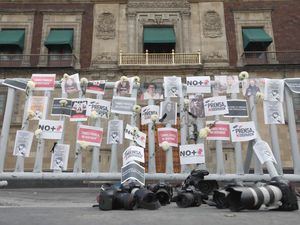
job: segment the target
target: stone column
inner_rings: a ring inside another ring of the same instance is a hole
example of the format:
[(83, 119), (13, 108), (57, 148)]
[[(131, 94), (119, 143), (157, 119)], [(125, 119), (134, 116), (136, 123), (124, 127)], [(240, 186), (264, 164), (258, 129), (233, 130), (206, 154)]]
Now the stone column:
[(190, 12), (183, 12), (182, 15), (182, 39), (183, 37), (182, 44), (183, 42), (182, 50), (185, 54), (186, 53), (190, 52), (190, 44), (189, 33), (190, 29), (189, 25), (190, 17)]
[(135, 48), (136, 42), (136, 14), (134, 13), (127, 13), (127, 23), (128, 41), (128, 53), (133, 53), (137, 50)]

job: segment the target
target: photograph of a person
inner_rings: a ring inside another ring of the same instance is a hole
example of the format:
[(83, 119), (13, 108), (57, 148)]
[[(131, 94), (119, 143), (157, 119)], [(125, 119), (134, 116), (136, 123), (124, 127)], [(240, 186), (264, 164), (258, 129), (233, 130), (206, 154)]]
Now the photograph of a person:
[(116, 95), (119, 96), (126, 96), (130, 94), (131, 94), (131, 83), (129, 79), (123, 79), (125, 80), (121, 80), (116, 83)]
[(153, 83), (144, 83), (142, 90), (142, 93), (140, 97), (141, 100), (156, 99), (163, 99), (162, 89), (161, 85), (160, 85)]
[(204, 108), (203, 96), (201, 95), (197, 95), (193, 96), (190, 96), (189, 100), (190, 100), (189, 108), (189, 112), (195, 117), (203, 118), (205, 117)]
[(80, 91), (80, 87), (79, 76), (78, 74), (75, 74), (68, 77), (68, 78), (63, 80), (62, 85), (62, 92), (65, 93), (71, 93), (78, 92)]
[(177, 119), (177, 104), (176, 102), (168, 101), (164, 101), (160, 103), (160, 119), (159, 121), (163, 123), (169, 123), (173, 125), (176, 125)]
[(171, 77), (164, 77), (165, 97), (181, 97), (182, 95), (182, 84), (181, 79), (182, 78), (173, 76)]
[(255, 96), (257, 92), (261, 92), (261, 91), (259, 87), (258, 80), (254, 79), (250, 79), (248, 85), (248, 86), (245, 91), (245, 96), (248, 97), (252, 95)]

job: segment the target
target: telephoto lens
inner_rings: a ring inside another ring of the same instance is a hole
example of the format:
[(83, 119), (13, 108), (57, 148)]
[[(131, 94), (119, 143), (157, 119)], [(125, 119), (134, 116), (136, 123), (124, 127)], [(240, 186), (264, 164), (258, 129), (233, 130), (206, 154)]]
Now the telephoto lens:
[(150, 210), (154, 210), (160, 208), (161, 205), (156, 196), (153, 192), (145, 188), (141, 188), (137, 189), (133, 189), (130, 193), (136, 197), (138, 202), (138, 206), (141, 208), (149, 209)]
[(156, 184), (148, 185), (147, 188), (154, 193), (162, 206), (164, 206), (168, 204), (170, 204), (172, 196), (173, 196), (173, 189), (171, 185), (163, 183), (158, 183), (160, 184)]
[(202, 199), (202, 194), (201, 192), (196, 190), (194, 186), (190, 186), (188, 187), (183, 189), (178, 190), (177, 194), (178, 195), (174, 197), (173, 200), (176, 201), (177, 206), (181, 208), (193, 207), (197, 207), (201, 205)]
[(213, 201), (215, 204), (216, 208), (220, 209), (224, 209), (229, 207), (229, 206), (228, 202), (227, 197), (229, 193), (228, 191), (224, 190), (215, 190), (213, 194)]

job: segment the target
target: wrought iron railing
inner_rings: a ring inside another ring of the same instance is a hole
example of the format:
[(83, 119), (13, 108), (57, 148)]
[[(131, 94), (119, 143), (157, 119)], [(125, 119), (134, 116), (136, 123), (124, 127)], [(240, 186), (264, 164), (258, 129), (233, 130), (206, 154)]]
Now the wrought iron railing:
[(119, 65), (184, 65), (197, 64), (201, 64), (201, 56), (200, 51), (196, 53), (175, 53), (173, 49), (172, 53), (148, 53), (148, 50), (144, 53), (124, 53), (120, 50), (119, 61)]
[(294, 64), (300, 64), (300, 51), (278, 51), (274, 52), (258, 51), (247, 51), (249, 52), (244, 52), (241, 57), (242, 59), (243, 65), (258, 65), (279, 64), (285, 64), (285, 65), (289, 64), (293, 65)]
[(21, 54), (0, 54), (0, 67), (74, 67), (76, 63), (77, 57), (73, 54)]

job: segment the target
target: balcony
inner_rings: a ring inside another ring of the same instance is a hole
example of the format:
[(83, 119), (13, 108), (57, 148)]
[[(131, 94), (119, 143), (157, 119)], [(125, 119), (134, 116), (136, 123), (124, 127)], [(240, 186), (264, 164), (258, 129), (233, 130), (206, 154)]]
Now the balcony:
[(0, 67), (3, 68), (24, 67), (75, 67), (77, 60), (76, 56), (73, 54), (63, 54), (65, 55), (57, 54), (42, 55), (36, 54), (25, 55), (21, 54), (0, 54)]
[(173, 49), (172, 53), (148, 53), (148, 51), (145, 52), (147, 53), (122, 53), (122, 51), (120, 51), (119, 60), (119, 64), (120, 66), (125, 65), (140, 65), (144, 66), (149, 65), (159, 65), (157, 66), (164, 65), (201, 65), (201, 56), (200, 52), (196, 53), (175, 53)]
[(300, 64), (300, 51), (280, 51), (274, 52), (256, 51), (253, 51), (249, 52), (244, 52), (241, 57), (243, 66), (250, 65), (269, 65), (273, 64), (280, 65), (293, 65)]

